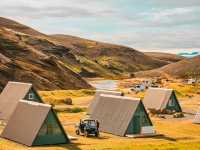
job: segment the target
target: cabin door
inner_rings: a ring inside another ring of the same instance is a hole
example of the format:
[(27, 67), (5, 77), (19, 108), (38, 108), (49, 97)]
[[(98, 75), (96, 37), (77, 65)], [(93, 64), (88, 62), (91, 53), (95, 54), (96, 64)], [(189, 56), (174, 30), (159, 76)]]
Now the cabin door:
[(141, 120), (140, 116), (136, 115), (134, 118), (134, 124), (133, 128), (134, 134), (140, 134), (141, 130)]

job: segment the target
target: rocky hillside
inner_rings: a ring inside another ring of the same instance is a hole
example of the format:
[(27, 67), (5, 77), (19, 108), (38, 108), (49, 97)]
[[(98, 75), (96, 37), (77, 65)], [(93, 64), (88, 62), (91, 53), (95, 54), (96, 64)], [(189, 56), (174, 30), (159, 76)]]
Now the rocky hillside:
[(33, 82), (38, 89), (71, 89), (90, 88), (91, 86), (86, 83), (81, 77), (100, 77), (113, 78), (128, 77), (137, 71), (157, 68), (162, 66), (168, 64), (166, 61), (155, 59), (131, 48), (88, 40), (76, 37), (63, 35), (46, 35), (26, 26), (14, 21), (0, 17), (0, 50), (1, 68), (0, 73), (1, 77), (0, 84), (0, 88), (2, 88), (8, 80), (14, 80), (28, 82)]
[(24, 25), (12, 20), (6, 18), (0, 17), (0, 27), (2, 27), (6, 28), (11, 29), (16, 32), (19, 32), (31, 35), (38, 36), (45, 36), (45, 35), (29, 27)]
[(28, 82), (32, 82), (37, 89), (43, 90), (66, 89), (71, 89), (90, 88), (91, 86), (78, 75), (71, 70), (66, 67), (65, 64), (56, 56), (59, 56), (69, 60), (71, 59), (76, 61), (73, 55), (69, 53), (69, 50), (62, 46), (57, 45), (48, 41), (44, 39), (31, 36), (24, 34), (5, 28), (0, 27), (0, 78), (1, 76), (0, 85), (1, 90), (9, 80), (16, 81)]
[(181, 61), (167, 65), (158, 69), (154, 69), (149, 71), (143, 71), (136, 73), (136, 76), (139, 77), (153, 77), (158, 76), (156, 77), (163, 76), (169, 76), (179, 78), (187, 78), (191, 75), (198, 74), (200, 75), (200, 56), (195, 56), (197, 57), (186, 59), (185, 59)]
[(99, 42), (94, 41), (66, 35), (52, 35), (51, 38), (56, 41), (60, 44), (65, 45), (63, 46), (68, 47), (72, 50), (69, 52), (73, 53), (80, 62), (80, 66), (78, 67), (79, 73), (83, 76), (91, 76), (112, 77), (129, 76), (133, 73), (137, 71), (143, 70), (147, 70), (160, 67), (165, 65), (169, 63), (168, 62), (156, 59), (146, 55), (134, 49), (128, 47)]
[(177, 62), (184, 59), (184, 57), (174, 54), (159, 52), (145, 52), (145, 55), (152, 57), (156, 59), (163, 60), (161, 61), (166, 61), (166, 63), (172, 63)]

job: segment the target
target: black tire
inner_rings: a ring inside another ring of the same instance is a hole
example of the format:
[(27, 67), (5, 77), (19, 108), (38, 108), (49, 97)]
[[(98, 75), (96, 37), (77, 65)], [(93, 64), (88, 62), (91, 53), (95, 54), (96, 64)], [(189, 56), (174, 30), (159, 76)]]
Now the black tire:
[(95, 137), (99, 137), (99, 132), (96, 132), (95, 135)]
[(80, 135), (80, 131), (78, 130), (76, 130), (76, 135)]
[(88, 131), (85, 131), (84, 134), (85, 137), (88, 137), (89, 135)]

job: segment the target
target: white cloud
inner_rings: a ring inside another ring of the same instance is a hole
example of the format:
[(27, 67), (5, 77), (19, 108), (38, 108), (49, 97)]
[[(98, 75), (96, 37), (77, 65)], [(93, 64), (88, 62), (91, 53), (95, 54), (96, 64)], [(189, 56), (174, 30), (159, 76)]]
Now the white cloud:
[(195, 12), (193, 11), (197, 11), (193, 8), (189, 7), (190, 8), (180, 8), (168, 9), (154, 12), (151, 14), (144, 13), (144, 15), (151, 15), (153, 20), (155, 21), (159, 21), (163, 19), (163, 18), (166, 19), (174, 18), (180, 16), (189, 14)]
[(200, 48), (200, 42), (199, 44), (200, 34), (200, 30), (198, 30), (198, 28), (189, 29), (182, 28), (178, 29), (170, 29), (163, 31), (159, 31), (144, 32), (140, 31), (136, 32), (128, 32), (124, 33), (124, 32), (119, 33), (110, 35), (105, 37), (104, 34), (93, 34), (89, 37), (92, 39), (100, 40), (105, 42), (109, 42), (117, 44), (127, 45), (140, 50), (162, 50), (160, 49), (167, 50), (183, 50), (187, 49)]
[[(1, 0), (0, 9), (0, 15), (11, 18), (31, 26), (43, 32), (50, 33), (62, 33), (75, 35), (102, 41), (131, 46), (140, 49), (163, 49), (186, 48), (200, 47), (198, 39), (200, 38), (200, 0), (147, 0), (149, 2), (138, 0), (126, 0), (120, 1), (110, 0), (58, 0), (17, 0)], [(116, 5), (119, 1), (122, 5), (124, 1), (128, 4), (138, 4), (142, 5), (148, 3), (149, 7), (145, 7), (140, 10), (136, 10), (140, 7), (134, 5), (130, 7), (136, 8), (133, 10), (127, 10), (122, 7)], [(99, 28), (107, 29), (103, 33)], [(88, 26), (81, 25), (88, 23)], [(81, 24), (79, 25), (72, 26), (75, 24)], [(95, 29), (96, 27), (96, 31), (92, 31)], [(93, 27), (93, 29), (88, 28)]]

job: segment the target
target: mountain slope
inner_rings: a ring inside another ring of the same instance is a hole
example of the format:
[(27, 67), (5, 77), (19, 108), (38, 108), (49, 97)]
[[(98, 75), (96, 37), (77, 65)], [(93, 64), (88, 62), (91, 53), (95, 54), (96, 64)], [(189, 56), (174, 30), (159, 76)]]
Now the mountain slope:
[(5, 27), (9, 29), (12, 29), (13, 31), (20, 32), (31, 35), (38, 36), (45, 36), (45, 35), (29, 27), (19, 23), (10, 19), (5, 18), (1, 17), (0, 18), (0, 27)]
[[(99, 42), (80, 38), (66, 35), (52, 35), (51, 38), (61, 44), (65, 46), (70, 48), (71, 50), (70, 52), (74, 54), (80, 62), (82, 68), (85, 72), (87, 76), (87, 73), (95, 76), (110, 77), (130, 75), (132, 73), (142, 70), (146, 70), (160, 67), (169, 64), (165, 61), (159, 60), (145, 55), (142, 53), (134, 49), (128, 47), (117, 45)], [(80, 72), (80, 75), (81, 73), (84, 77), (84, 73)]]
[(181, 61), (167, 65), (158, 69), (154, 69), (149, 71), (143, 71), (136, 73), (136, 76), (140, 77), (144, 77), (151, 76), (149, 77), (158, 76), (170, 76), (178, 78), (183, 78), (188, 77), (188, 75), (196, 73), (200, 74), (200, 56), (195, 56), (197, 57), (186, 59), (185, 59)]
[[(12, 60), (10, 64), (2, 64), (1, 73), (4, 79), (0, 85), (3, 86), (7, 80), (33, 81), (39, 89), (68, 89), (91, 88), (81, 77), (96, 77), (115, 78), (128, 77), (137, 71), (157, 68), (169, 64), (165, 61), (156, 59), (146, 55), (143, 53), (127, 47), (88, 40), (76, 37), (63, 35), (46, 35), (35, 30), (29, 27), (8, 19), (0, 18), (0, 25), (2, 42), (0, 42), (1, 46), (0, 50), (2, 57), (2, 62), (8, 59)], [(12, 75), (14, 71), (13, 66), (18, 66), (19, 70)], [(14, 50), (12, 55), (10, 53), (10, 46)], [(10, 75), (7, 77), (3, 74), (5, 72)], [(28, 54), (23, 56), (24, 51)], [(16, 47), (20, 47), (16, 51)], [(5, 42), (8, 42), (5, 47)]]
[(9, 80), (19, 81), (26, 82), (32, 82), (37, 89), (44, 90), (67, 89), (91, 88), (91, 86), (84, 81), (81, 77), (66, 67), (53, 53), (65, 55), (64, 57), (71, 57), (71, 55), (65, 47), (56, 45), (46, 40), (27, 35), (22, 34), (9, 30), (11, 29), (0, 28), (0, 78), (1, 76), (0, 85), (1, 90)]
[(163, 60), (161, 61), (166, 61), (168, 63), (172, 63), (177, 62), (184, 59), (184, 57), (174, 54), (167, 53), (157, 52), (145, 52), (145, 55), (152, 57), (156, 59)]

